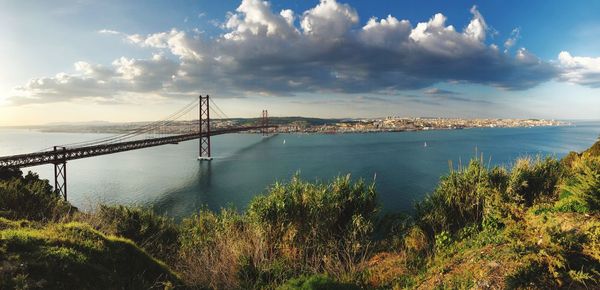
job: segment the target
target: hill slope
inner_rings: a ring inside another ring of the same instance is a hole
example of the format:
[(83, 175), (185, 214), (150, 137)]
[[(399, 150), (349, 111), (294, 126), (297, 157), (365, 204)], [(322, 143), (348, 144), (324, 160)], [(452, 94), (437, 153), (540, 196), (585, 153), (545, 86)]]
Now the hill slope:
[(38, 226), (26, 221), (12, 221), (0, 218), (0, 289), (30, 289), (34, 288), (47, 289), (104, 289), (159, 288), (180, 283), (179, 278), (162, 263), (150, 257), (129, 240), (105, 235), (84, 224), (79, 223), (51, 224), (44, 226)]

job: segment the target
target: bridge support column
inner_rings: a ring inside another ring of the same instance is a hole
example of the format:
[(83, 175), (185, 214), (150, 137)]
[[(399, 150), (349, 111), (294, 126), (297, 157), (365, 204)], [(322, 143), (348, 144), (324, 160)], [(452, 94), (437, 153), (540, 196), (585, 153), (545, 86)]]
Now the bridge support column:
[(262, 127), (261, 132), (263, 136), (267, 136), (269, 132), (268, 127), (267, 129), (268, 123), (268, 111), (263, 109), (262, 114), (261, 126), (263, 126), (263, 129)]
[(210, 118), (209, 97), (207, 94), (206, 97), (199, 96), (199, 131), (200, 135), (199, 142), (199, 153), (198, 160), (203, 161), (208, 161), (212, 160), (211, 154), (210, 131)]
[(65, 202), (67, 199), (67, 181), (66, 160), (64, 154), (62, 155), (59, 154), (59, 150), (65, 150), (65, 147), (54, 146), (55, 157), (54, 170), (54, 186), (55, 192), (64, 198)]

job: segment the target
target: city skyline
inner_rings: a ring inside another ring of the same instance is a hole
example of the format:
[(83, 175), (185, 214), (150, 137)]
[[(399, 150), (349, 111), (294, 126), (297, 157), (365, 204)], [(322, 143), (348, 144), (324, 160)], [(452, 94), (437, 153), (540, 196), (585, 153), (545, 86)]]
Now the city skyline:
[(0, 126), (40, 124), (65, 121), (80, 122), (99, 120), (116, 122), (153, 120), (201, 94), (210, 94), (230, 116), (252, 117), (264, 107), (274, 116), (344, 117), (421, 116), (475, 118), (597, 119), (600, 115), (600, 28), (593, 11), (600, 11), (600, 4), (590, 1), (549, 5), (541, 1), (490, 3), (427, 1), (397, 3), (348, 1), (284, 1), (270, 2), (245, 0), (219, 3), (209, 1), (133, 2), (122, 3), (115, 1), (96, 3), (87, 1), (29, 2), (0, 1), (0, 33), (5, 37), (0, 53)]

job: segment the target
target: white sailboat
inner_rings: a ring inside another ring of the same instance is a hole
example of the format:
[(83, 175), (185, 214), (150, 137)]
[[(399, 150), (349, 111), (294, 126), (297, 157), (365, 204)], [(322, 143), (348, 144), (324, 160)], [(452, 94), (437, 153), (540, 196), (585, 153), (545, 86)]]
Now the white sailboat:
[(283, 144), (286, 144), (286, 139), (284, 139), (283, 142)]
[(422, 147), (427, 147), (427, 142), (424, 142), (424, 146)]

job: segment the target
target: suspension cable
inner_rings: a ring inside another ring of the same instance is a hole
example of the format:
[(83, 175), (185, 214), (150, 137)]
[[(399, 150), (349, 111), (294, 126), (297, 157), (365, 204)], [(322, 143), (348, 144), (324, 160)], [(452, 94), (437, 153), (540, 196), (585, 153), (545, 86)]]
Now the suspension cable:
[(221, 112), (222, 115), (226, 117), (226, 119), (230, 119), (228, 115), (224, 113), (222, 109), (212, 100), (214, 99), (209, 99), (210, 101), (216, 109), (220, 112)]
[[(179, 118), (191, 111), (195, 106), (198, 101), (196, 98), (195, 100), (185, 106), (184, 107), (161, 120), (152, 122), (139, 127), (129, 132), (106, 137), (99, 138), (91, 140), (71, 143), (61, 145), (59, 146), (65, 147), (88, 146), (105, 143), (114, 143), (115, 140), (120, 140), (132, 138), (136, 136), (140, 135), (152, 130), (172, 123)], [(37, 152), (40, 152), (48, 150), (54, 147), (48, 147)]]

